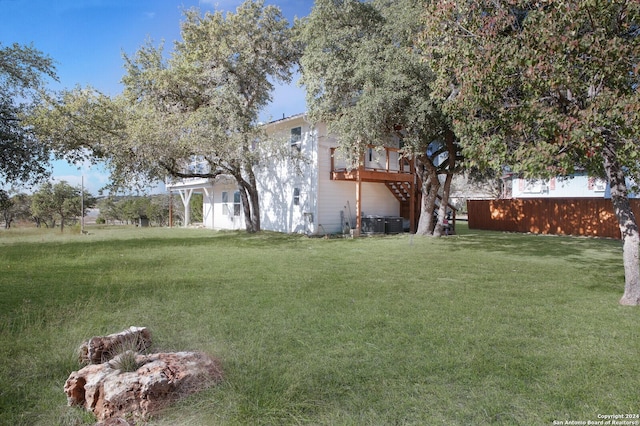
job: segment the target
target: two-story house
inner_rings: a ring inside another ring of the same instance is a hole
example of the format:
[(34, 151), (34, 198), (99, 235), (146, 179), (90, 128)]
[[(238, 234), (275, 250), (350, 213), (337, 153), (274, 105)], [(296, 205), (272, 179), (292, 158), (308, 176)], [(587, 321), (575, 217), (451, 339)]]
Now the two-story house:
[[(336, 151), (337, 140), (327, 133), (327, 126), (322, 123), (311, 125), (304, 113), (265, 124), (265, 131), (271, 140), (282, 141), (295, 155), (274, 160), (255, 171), (258, 185), (262, 229), (288, 233), (300, 233), (315, 235), (356, 232), (400, 232), (407, 227), (414, 229), (418, 219), (419, 197), (414, 170), (410, 162), (403, 159), (398, 141), (391, 138), (384, 148), (370, 147), (358, 165), (353, 166)], [(213, 229), (244, 229), (244, 223), (240, 197), (235, 180), (225, 175), (212, 179), (186, 179), (173, 182), (166, 186), (170, 191), (179, 193), (185, 207), (185, 223), (189, 224), (189, 199), (194, 192), (203, 193), (203, 226)], [(191, 167), (207, 167), (196, 162)]]

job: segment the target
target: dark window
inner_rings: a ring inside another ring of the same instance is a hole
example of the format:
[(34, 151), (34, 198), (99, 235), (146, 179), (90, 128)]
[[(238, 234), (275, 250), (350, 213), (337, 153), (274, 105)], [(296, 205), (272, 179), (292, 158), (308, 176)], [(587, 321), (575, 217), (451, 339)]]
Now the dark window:
[(294, 188), (293, 197), (293, 203), (295, 206), (299, 206), (300, 204), (300, 189), (298, 188)]
[(240, 216), (241, 205), (240, 192), (238, 191), (237, 190), (234, 194), (234, 216)]

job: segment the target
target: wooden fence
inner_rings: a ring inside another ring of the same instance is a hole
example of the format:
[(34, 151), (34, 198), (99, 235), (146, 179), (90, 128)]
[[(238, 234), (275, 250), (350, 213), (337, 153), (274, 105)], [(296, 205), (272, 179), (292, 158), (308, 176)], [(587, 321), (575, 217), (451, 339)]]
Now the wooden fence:
[[(467, 201), (468, 211), (469, 228), (513, 232), (604, 237), (620, 239), (621, 235), (610, 199), (594, 198), (524, 198), (526, 199), (472, 200)], [(630, 199), (631, 206), (636, 218), (640, 218), (640, 199)]]

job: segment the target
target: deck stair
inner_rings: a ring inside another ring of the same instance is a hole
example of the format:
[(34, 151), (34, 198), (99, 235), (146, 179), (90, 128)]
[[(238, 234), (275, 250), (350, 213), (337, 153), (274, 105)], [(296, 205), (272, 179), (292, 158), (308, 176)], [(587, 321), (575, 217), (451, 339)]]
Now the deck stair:
[(411, 199), (411, 185), (409, 182), (395, 181), (385, 182), (387, 187), (396, 198), (401, 202), (405, 202)]

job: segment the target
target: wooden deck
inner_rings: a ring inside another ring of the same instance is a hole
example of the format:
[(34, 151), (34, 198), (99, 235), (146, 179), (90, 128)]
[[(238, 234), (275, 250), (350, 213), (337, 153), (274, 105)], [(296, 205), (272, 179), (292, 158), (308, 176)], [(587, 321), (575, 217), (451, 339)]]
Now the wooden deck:
[[(367, 182), (384, 184), (400, 203), (399, 216), (410, 221), (410, 233), (415, 233), (420, 215), (422, 194), (420, 178), (416, 172), (414, 162), (403, 156), (402, 150), (395, 148), (370, 146), (367, 153), (360, 159), (359, 166), (355, 168), (349, 168), (336, 157), (336, 148), (331, 148), (331, 180), (351, 181), (356, 183), (356, 228), (361, 230), (361, 182)], [(450, 229), (455, 232), (456, 212), (455, 206), (448, 204), (452, 216), (449, 222)], [(442, 199), (438, 194), (438, 199)]]
[(410, 232), (414, 233), (417, 228), (417, 221), (419, 217), (420, 199), (421, 194), (418, 188), (418, 179), (415, 172), (414, 162), (404, 157), (402, 150), (396, 148), (371, 146), (361, 160), (359, 166), (355, 168), (349, 167), (336, 156), (336, 148), (331, 148), (331, 180), (351, 181), (356, 183), (356, 229), (361, 229), (361, 182), (367, 182), (384, 184), (398, 200), (400, 204), (399, 215), (410, 222)]

